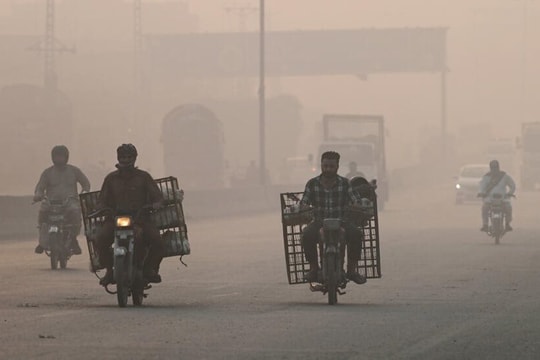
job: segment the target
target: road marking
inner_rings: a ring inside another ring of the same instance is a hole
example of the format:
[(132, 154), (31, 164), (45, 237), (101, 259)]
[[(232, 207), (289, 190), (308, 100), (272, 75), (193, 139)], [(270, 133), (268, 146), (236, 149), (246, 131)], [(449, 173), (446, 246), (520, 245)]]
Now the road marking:
[(240, 295), (240, 293), (238, 292), (232, 292), (234, 293), (219, 294), (211, 296), (214, 297), (220, 297), (233, 296)]
[(47, 318), (65, 316), (77, 314), (83, 312), (83, 310), (67, 310), (65, 311), (58, 311), (50, 313), (44, 314), (38, 317), (44, 318)]

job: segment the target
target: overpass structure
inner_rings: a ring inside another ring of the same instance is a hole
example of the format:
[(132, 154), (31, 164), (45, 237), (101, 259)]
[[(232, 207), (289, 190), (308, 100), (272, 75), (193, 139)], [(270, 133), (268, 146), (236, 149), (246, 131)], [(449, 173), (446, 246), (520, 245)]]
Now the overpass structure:
[[(447, 90), (446, 76), (448, 71), (446, 49), (447, 27), (431, 27), (429, 28), (385, 28), (267, 32), (265, 36), (265, 76), (280, 77), (339, 75), (354, 75), (363, 78), (373, 74), (429, 72), (440, 76), (441, 156), (446, 156), (447, 120)], [(178, 82), (185, 78), (254, 77), (258, 75), (259, 67), (259, 57), (258, 52), (259, 36), (257, 32), (239, 32), (237, 33), (209, 33), (150, 35), (145, 35), (145, 66), (153, 82)]]

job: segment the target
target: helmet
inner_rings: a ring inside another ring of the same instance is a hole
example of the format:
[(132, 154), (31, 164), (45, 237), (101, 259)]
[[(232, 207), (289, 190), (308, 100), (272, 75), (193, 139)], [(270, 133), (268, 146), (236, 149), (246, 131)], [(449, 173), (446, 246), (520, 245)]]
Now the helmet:
[(136, 147), (134, 145), (130, 143), (131, 144), (124, 144), (120, 145), (117, 149), (117, 156), (132, 156), (137, 157), (138, 154), (137, 151)]
[(349, 183), (353, 190), (355, 192), (362, 197), (365, 197), (370, 198), (373, 193), (373, 188), (367, 180), (363, 177), (359, 176), (356, 176), (351, 179), (350, 179)]
[(350, 184), (353, 188), (364, 185), (369, 185), (369, 183), (364, 177), (358, 176), (351, 178), (349, 182), (351, 183)]
[(500, 166), (498, 160), (491, 160), (489, 164), (491, 172), (492, 171), (498, 171), (500, 170)]
[(133, 144), (121, 144), (117, 149), (117, 154), (118, 164), (115, 166), (120, 169), (123, 168), (130, 168), (134, 167), (135, 160), (138, 154), (136, 149)]
[(64, 145), (58, 145), (54, 146), (51, 152), (51, 157), (54, 165), (58, 165), (62, 166), (67, 164), (69, 157), (69, 152), (68, 148)]

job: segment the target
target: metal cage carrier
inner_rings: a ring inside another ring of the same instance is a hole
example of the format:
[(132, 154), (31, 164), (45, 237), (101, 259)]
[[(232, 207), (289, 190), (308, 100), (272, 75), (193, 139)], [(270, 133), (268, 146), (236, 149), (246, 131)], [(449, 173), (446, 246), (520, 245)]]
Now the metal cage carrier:
[[(190, 245), (188, 240), (187, 229), (182, 202), (182, 194), (175, 177), (167, 177), (154, 180), (163, 194), (164, 202), (164, 206), (160, 209), (151, 211), (150, 216), (157, 227), (164, 242), (165, 246), (165, 252), (164, 257), (181, 256), (190, 254)], [(82, 193), (79, 197), (90, 258), (90, 263), (91, 271), (95, 272), (104, 268), (100, 262), (97, 250), (96, 237), (105, 221), (106, 216), (90, 217), (88, 216), (97, 209), (97, 204), (99, 197), (100, 191)]]
[[(299, 204), (304, 192), (280, 193), (282, 218), (283, 236), (286, 264), (286, 268), (289, 284), (299, 284), (309, 282), (303, 277), (309, 269), (309, 265), (304, 256), (301, 241), (302, 231), (305, 226), (313, 220), (313, 211), (299, 211)], [(361, 240), (362, 244), (361, 258), (358, 262), (357, 271), (368, 278), (381, 278), (381, 267), (378, 217), (376, 193), (373, 191), (363, 198), (360, 209), (348, 208), (344, 220), (349, 221), (362, 230), (363, 236)]]

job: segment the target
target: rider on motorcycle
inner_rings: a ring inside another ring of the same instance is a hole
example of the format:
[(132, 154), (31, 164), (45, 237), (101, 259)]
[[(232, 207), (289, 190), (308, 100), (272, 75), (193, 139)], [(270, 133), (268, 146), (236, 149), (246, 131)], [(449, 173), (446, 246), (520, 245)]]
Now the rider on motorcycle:
[[(319, 268), (317, 246), (320, 236), (320, 232), (325, 218), (345, 218), (345, 207), (356, 204), (361, 200), (353, 192), (348, 180), (337, 174), (340, 156), (337, 152), (329, 151), (322, 154), (321, 159), (321, 174), (309, 180), (306, 185), (303, 197), (299, 204), (301, 208), (312, 206), (314, 210), (314, 221), (307, 225), (303, 230), (301, 241), (305, 256), (310, 265), (310, 270), (306, 276), (307, 280), (311, 282), (317, 281), (317, 276)], [(366, 278), (357, 272), (356, 265), (360, 258), (362, 233), (360, 229), (347, 222), (343, 222), (347, 246), (347, 278), (358, 284), (366, 283)]]
[[(163, 196), (158, 186), (148, 172), (139, 169), (134, 166), (138, 152), (133, 144), (123, 144), (117, 148), (117, 170), (107, 175), (103, 183), (99, 197), (98, 208), (109, 208), (115, 211), (127, 212), (136, 215), (144, 207), (150, 205), (155, 209), (161, 208), (163, 201)], [(164, 246), (158, 229), (152, 222), (148, 213), (141, 213), (139, 217), (134, 219), (136, 228), (136, 238), (135, 263), (141, 265), (144, 261), (143, 276), (148, 282), (157, 283), (161, 282), (161, 277), (158, 272), (164, 251)], [(111, 246), (114, 240), (114, 233), (115, 225), (112, 216), (106, 220), (97, 237), (97, 248), (101, 263), (106, 269), (106, 274), (100, 281), (101, 285), (105, 286), (113, 282), (113, 258), (111, 250)], [(148, 254), (145, 259), (145, 248), (149, 248)]]
[(505, 217), (506, 221), (505, 228), (506, 231), (511, 231), (513, 230), (510, 224), (512, 220), (512, 207), (509, 199), (514, 195), (516, 188), (515, 183), (511, 176), (500, 170), (500, 166), (498, 160), (492, 160), (489, 164), (490, 168), (490, 172), (486, 173), (481, 180), (479, 187), (480, 188), (478, 196), (483, 198), (482, 215), (482, 227), (479, 231), (488, 232), (488, 215), (490, 204), (493, 198), (493, 194), (500, 194), (504, 196), (503, 209), (505, 213)]
[[(69, 199), (65, 215), (66, 223), (73, 227), (73, 236), (71, 249), (73, 254), (78, 255), (82, 253), (76, 237), (80, 233), (81, 225), (81, 211), (78, 199), (77, 184), (79, 183), (82, 187), (82, 191), (86, 192), (90, 190), (90, 183), (88, 179), (85, 175), (78, 167), (68, 164), (69, 155), (69, 151), (67, 147), (63, 145), (58, 145), (53, 147), (51, 154), (53, 165), (43, 171), (34, 191), (33, 201), (36, 202), (43, 200), (46, 196), (50, 201), (59, 201), (64, 202)], [(42, 202), (38, 217), (38, 228), (46, 226), (49, 210), (48, 203)], [(42, 231), (40, 231), (40, 240), (35, 249), (35, 253), (41, 254), (44, 250), (43, 246), (47, 240), (42, 238)]]

